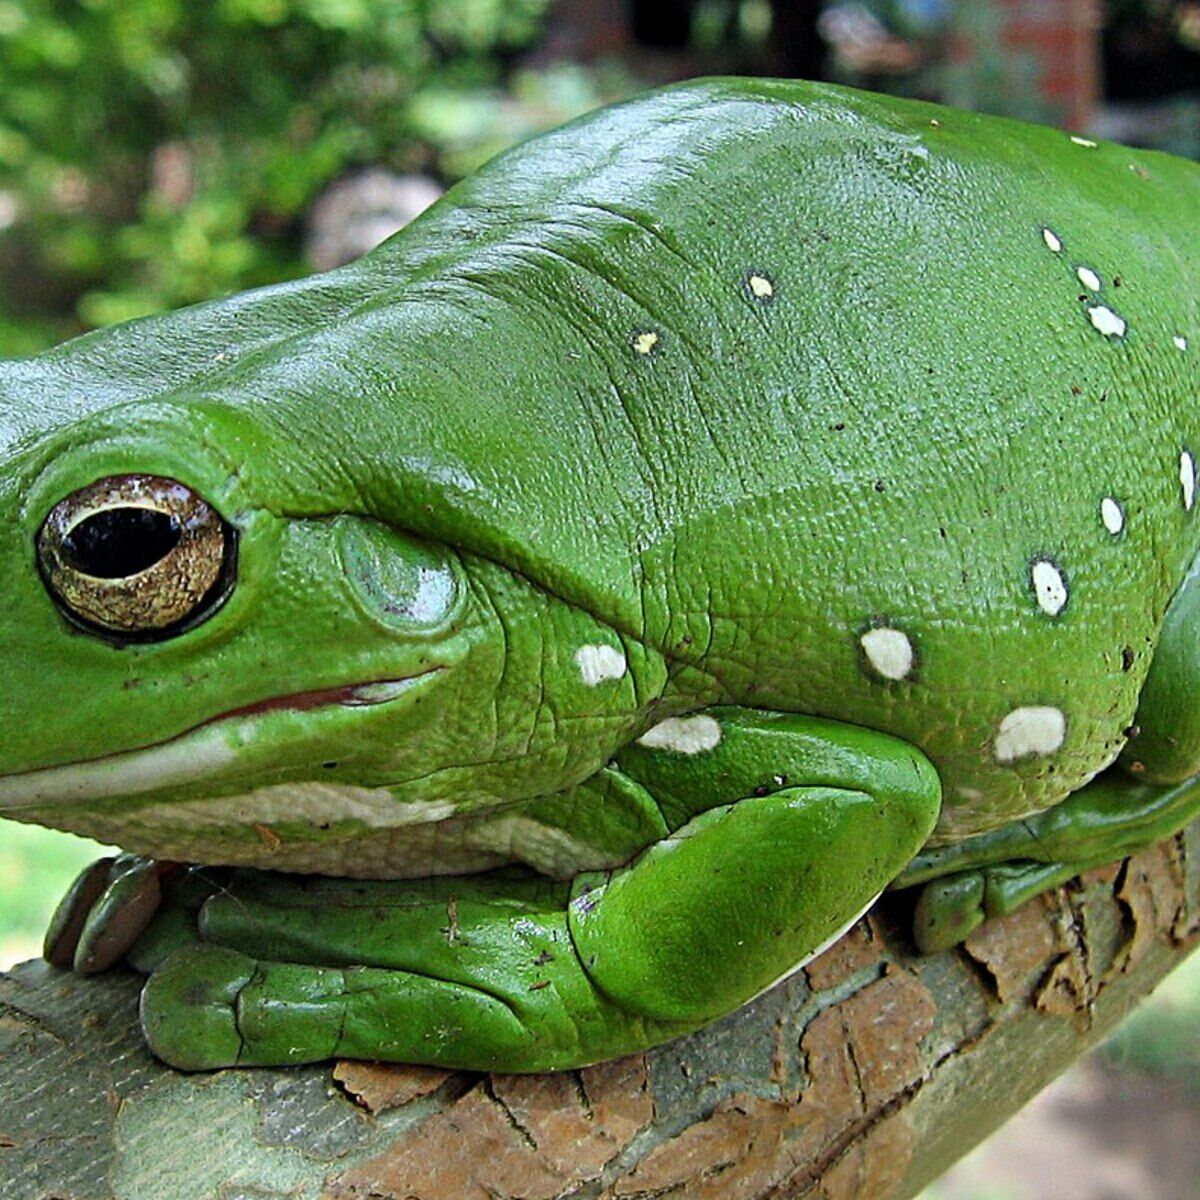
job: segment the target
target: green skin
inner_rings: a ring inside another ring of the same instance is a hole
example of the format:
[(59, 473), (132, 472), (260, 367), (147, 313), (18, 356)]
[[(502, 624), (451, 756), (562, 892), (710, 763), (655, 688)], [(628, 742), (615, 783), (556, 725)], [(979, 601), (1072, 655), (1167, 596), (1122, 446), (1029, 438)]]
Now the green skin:
[[(123, 956), (148, 973), (141, 1018), (152, 1048), (182, 1069), (364, 1057), (516, 1072), (572, 1067), (654, 1045), (733, 1010), (835, 938), (885, 887), (922, 884), (916, 938), (936, 950), (1057, 881), (1175, 831), (1200, 809), (1200, 598), (1194, 458), (1200, 443), (1200, 167), (1013, 122), (821, 85), (725, 79), (693, 82), (598, 112), (498, 158), (371, 255), (337, 272), (101, 332), (0, 370), (0, 813), (117, 843), (140, 857), (98, 864), (65, 899), (47, 941), (51, 960), (95, 971)], [(83, 627), (48, 577), (38, 536), (56, 505), (97, 481), (136, 473), (184, 483), (237, 534), (231, 592), (149, 642)]]

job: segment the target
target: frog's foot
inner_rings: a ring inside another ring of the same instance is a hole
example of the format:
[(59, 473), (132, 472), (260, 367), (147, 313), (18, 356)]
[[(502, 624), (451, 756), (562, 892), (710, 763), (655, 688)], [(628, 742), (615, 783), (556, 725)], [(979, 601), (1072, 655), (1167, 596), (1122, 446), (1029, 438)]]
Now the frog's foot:
[(181, 864), (125, 855), (101, 859), (84, 870), (69, 888), (54, 913), (44, 941), (44, 957), (55, 966), (70, 968), (84, 976), (108, 969), (125, 956), (150, 925), (162, 902), (164, 884), (181, 869)]
[(151, 976), (142, 994), (142, 1026), (154, 1053), (176, 1067), (192, 1070), (241, 1065), (283, 1065), (346, 1057), (513, 1071), (550, 1069), (602, 1059), (668, 1039), (684, 1027), (657, 1027), (627, 1012), (596, 990), (575, 953), (568, 926), (569, 884), (513, 870), (475, 877), (388, 882), (359, 882), (240, 871), (199, 910), (199, 933), (208, 943), (179, 947)]
[(920, 893), (914, 913), (914, 940), (921, 953), (938, 953), (962, 942), (988, 919), (1007, 915), (1030, 899), (1074, 878), (1085, 868), (1075, 864), (1047, 863), (1015, 863), (954, 874), (927, 884)]
[(1178, 831), (1200, 812), (1200, 778), (1169, 786), (1139, 784), (1114, 767), (1052, 809), (971, 840), (922, 852), (892, 886), (899, 888), (925, 883), (915, 907), (914, 938), (922, 952), (937, 952), (959, 943), (987, 919), (1008, 914), (1032, 898), (1096, 866), (1115, 861)]
[[(471, 878), (367, 883), (238, 872), (198, 910), (201, 945), (182, 946), (151, 976), (142, 998), (142, 1025), (156, 1054), (183, 1069), (304, 1062), (343, 1057), (412, 1062), (475, 1070), (536, 1071), (580, 1066), (656, 1045), (732, 1010), (807, 960), (865, 908), (923, 843), (937, 815), (941, 792), (935, 772), (919, 753), (892, 738), (813, 719), (727, 710), (711, 718), (723, 736), (703, 751), (646, 745), (617, 759), (633, 786), (667, 785), (707, 806), (623, 867), (562, 882), (510, 870)], [(733, 802), (713, 802), (732, 787), (742, 796)]]

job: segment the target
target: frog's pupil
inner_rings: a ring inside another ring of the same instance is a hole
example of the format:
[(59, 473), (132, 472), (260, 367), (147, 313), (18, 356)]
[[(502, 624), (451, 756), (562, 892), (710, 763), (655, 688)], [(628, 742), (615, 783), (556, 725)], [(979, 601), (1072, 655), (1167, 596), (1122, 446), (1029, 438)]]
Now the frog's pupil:
[(162, 560), (180, 541), (181, 529), (177, 518), (169, 514), (141, 507), (117, 507), (93, 514), (77, 524), (62, 540), (62, 557), (73, 569), (95, 578), (118, 579), (136, 575)]

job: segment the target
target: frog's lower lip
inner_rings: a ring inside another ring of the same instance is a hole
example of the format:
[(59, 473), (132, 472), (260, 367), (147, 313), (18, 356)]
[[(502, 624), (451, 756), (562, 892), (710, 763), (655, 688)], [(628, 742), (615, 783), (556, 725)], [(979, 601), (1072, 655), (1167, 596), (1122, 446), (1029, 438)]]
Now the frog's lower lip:
[(162, 742), (102, 757), (0, 776), (0, 812), (49, 804), (64, 804), (128, 796), (202, 781), (235, 764), (240, 756), (224, 738), (222, 728), (232, 723), (264, 717), (274, 712), (379, 706), (396, 699), (445, 669), (439, 666), (407, 677), (354, 684), (274, 697), (220, 713)]

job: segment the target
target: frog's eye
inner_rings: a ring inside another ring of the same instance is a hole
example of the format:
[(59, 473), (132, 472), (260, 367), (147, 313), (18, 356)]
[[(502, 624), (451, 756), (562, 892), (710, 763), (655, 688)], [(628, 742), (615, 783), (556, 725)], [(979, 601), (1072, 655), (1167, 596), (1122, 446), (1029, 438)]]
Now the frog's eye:
[(233, 588), (236, 562), (236, 533), (205, 500), (179, 481), (144, 474), (107, 477), (67, 496), (48, 514), (37, 537), (38, 562), (47, 588), (62, 611), (77, 624), (121, 641), (144, 641), (165, 639), (191, 628), (215, 612)]

